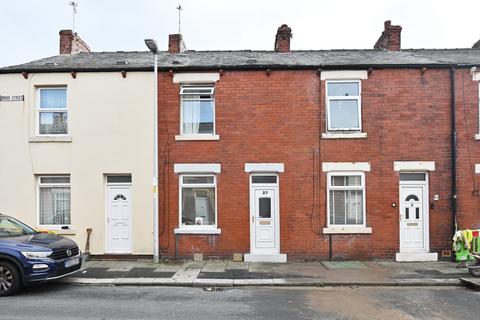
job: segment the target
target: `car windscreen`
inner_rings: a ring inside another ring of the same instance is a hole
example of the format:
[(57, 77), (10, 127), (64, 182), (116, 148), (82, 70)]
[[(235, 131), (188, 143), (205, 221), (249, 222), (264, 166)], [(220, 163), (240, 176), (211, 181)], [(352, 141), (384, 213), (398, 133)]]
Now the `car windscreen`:
[(13, 237), (23, 236), (28, 235), (33, 235), (39, 233), (17, 220), (13, 218), (4, 216), (0, 216), (0, 238)]

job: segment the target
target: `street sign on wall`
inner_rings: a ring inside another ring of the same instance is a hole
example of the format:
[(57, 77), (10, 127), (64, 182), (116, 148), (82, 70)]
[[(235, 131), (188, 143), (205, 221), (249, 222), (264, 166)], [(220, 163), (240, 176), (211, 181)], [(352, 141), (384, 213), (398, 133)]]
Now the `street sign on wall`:
[(0, 101), (24, 101), (24, 95), (14, 95), (6, 96), (0, 95)]

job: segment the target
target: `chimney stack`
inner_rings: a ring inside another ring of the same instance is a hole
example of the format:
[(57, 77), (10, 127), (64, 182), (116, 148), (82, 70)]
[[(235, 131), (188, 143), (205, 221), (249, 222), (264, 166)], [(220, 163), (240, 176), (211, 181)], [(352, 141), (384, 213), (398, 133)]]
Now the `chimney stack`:
[(474, 49), (480, 49), (480, 40), (479, 40), (471, 47)]
[(384, 21), (384, 30), (374, 46), (374, 49), (378, 50), (399, 51), (401, 50), (401, 34), (402, 26), (397, 26), (391, 25), (391, 20)]
[(79, 37), (77, 33), (75, 33), (71, 30), (62, 30), (59, 32), (60, 38), (59, 54), (73, 54), (81, 52), (91, 52), (91, 50), (87, 44)]
[(186, 47), (181, 34), (171, 34), (169, 35), (168, 52), (171, 53), (180, 53), (185, 51)]
[(287, 24), (282, 24), (277, 30), (277, 32), (275, 40), (275, 44), (274, 48), (277, 53), (289, 53), (290, 51), (290, 39), (292, 38), (292, 34), (291, 29)]

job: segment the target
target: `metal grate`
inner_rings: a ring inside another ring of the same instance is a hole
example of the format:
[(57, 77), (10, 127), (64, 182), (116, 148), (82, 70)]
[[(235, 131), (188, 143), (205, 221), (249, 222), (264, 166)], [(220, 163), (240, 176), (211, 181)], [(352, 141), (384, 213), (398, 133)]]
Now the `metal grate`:
[[(57, 260), (61, 260), (76, 256), (79, 254), (79, 248), (77, 247), (71, 247), (73, 248), (64, 249), (60, 249), (54, 250), (50, 256), (48, 256), (52, 259)], [(68, 255), (68, 250), (71, 253), (69, 254)]]

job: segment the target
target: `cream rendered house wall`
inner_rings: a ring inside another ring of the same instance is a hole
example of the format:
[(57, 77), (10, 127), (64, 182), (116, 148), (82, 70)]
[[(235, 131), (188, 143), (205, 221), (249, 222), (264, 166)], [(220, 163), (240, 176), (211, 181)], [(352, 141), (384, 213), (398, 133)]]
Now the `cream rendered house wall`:
[[(152, 191), (153, 123), (153, 74), (148, 72), (129, 72), (124, 79), (119, 72), (77, 73), (76, 80), (68, 73), (44, 73), (30, 74), (27, 80), (20, 74), (0, 74), (0, 95), (25, 95), (25, 102), (0, 102), (0, 213), (14, 216), (32, 226), (37, 226), (36, 174), (71, 174), (71, 213), (72, 229), (67, 236), (77, 241), (81, 249), (85, 248), (87, 228), (92, 228), (90, 251), (94, 254), (105, 254), (105, 237), (106, 227), (105, 174), (132, 173), (132, 234), (133, 254), (151, 254), (153, 241)], [(68, 128), (72, 142), (33, 142), (31, 138), (35, 137), (35, 112), (36, 86), (67, 85)]]

